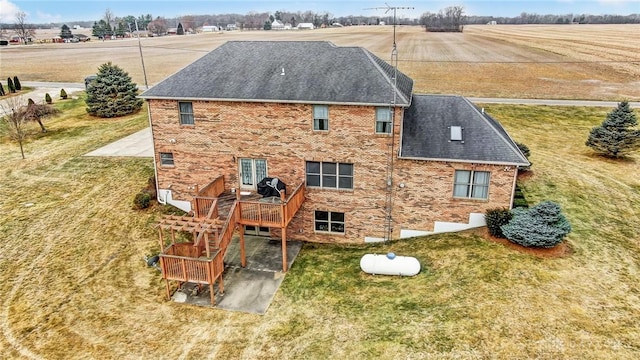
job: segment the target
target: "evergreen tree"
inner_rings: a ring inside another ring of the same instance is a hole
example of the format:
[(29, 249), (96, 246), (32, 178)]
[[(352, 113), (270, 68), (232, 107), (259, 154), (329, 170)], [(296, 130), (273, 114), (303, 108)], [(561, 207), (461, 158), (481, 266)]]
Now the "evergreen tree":
[(5, 91), (3, 86), (0, 82), (0, 96), (5, 96)]
[(61, 89), (60, 94), (61, 99), (67, 99), (68, 96), (65, 90), (63, 89)]
[(48, 94), (50, 93), (46, 93), (45, 96), (45, 102), (48, 104), (52, 104), (52, 99), (50, 95)]
[(15, 93), (16, 91), (14, 84), (11, 78), (9, 76), (7, 79), (9, 92), (11, 93)]
[(635, 114), (629, 105), (628, 101), (623, 101), (619, 103), (617, 108), (608, 113), (606, 118), (601, 125), (593, 128), (592, 129), (585, 144), (593, 149), (602, 155), (614, 158), (620, 158), (640, 148), (640, 130), (632, 129), (638, 124)]
[(13, 81), (15, 90), (18, 91), (19, 91), (23, 88), (21, 88), (21, 84), (17, 76), (14, 76)]
[(111, 36), (112, 32), (111, 26), (103, 19), (98, 22), (94, 22), (94, 24), (92, 28), (92, 35), (97, 37), (100, 38)]
[(61, 30), (60, 37), (64, 39), (69, 39), (73, 37), (72, 33), (69, 27), (65, 24), (63, 26), (62, 24)]
[(88, 88), (86, 101), (87, 107), (87, 112), (92, 115), (105, 118), (117, 117), (133, 113), (139, 111), (142, 106), (143, 100), (137, 98), (137, 85), (133, 83), (128, 73), (116, 65), (109, 62), (99, 67), (96, 79), (92, 82), (92, 86)]
[(177, 35), (184, 35), (185, 33), (184, 34), (184, 29), (182, 23), (179, 23), (177, 29)]

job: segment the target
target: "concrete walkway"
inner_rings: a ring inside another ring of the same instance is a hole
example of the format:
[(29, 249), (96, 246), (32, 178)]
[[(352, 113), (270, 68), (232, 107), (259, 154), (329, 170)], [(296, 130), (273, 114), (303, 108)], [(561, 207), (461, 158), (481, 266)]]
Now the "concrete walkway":
[(102, 156), (125, 157), (142, 157), (153, 158), (154, 156), (151, 128), (146, 128), (135, 133), (107, 145), (85, 154), (85, 156)]

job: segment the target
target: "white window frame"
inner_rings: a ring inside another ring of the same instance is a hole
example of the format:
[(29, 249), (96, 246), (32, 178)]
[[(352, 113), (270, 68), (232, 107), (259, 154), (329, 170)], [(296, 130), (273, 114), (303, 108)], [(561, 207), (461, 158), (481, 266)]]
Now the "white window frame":
[(163, 167), (171, 167), (175, 166), (175, 162), (174, 157), (172, 152), (160, 152), (159, 155), (160, 161), (160, 165)]
[[(179, 101), (178, 103), (179, 117), (180, 125), (192, 126), (195, 125), (195, 121), (193, 109), (193, 103), (188, 101)], [(190, 112), (186, 111), (186, 109), (183, 113), (183, 109), (182, 104), (188, 104), (190, 108)]]
[(392, 110), (387, 107), (376, 107), (375, 113), (376, 115), (375, 134), (392, 134)]
[[(354, 186), (354, 165), (350, 163), (322, 162), (317, 161), (306, 161), (305, 166), (305, 177), (308, 187), (317, 188), (328, 189), (349, 190), (353, 190)], [(309, 176), (317, 177), (319, 180), (319, 185), (309, 185)], [(319, 168), (318, 172), (309, 172), (309, 164), (318, 164)], [(335, 166), (335, 172), (328, 171), (332, 165)], [(340, 186), (346, 182), (344, 181), (348, 181), (350, 186)], [(332, 179), (334, 180), (336, 186), (330, 185)]]
[[(314, 232), (332, 234), (336, 234), (345, 235), (345, 213), (341, 212), (336, 212), (316, 210), (314, 212)], [(318, 215), (322, 213), (326, 214), (326, 219), (318, 219)], [(342, 220), (334, 219), (334, 214), (342, 217)]]
[(313, 131), (329, 131), (329, 109), (328, 105), (313, 105)]
[[(491, 172), (487, 171), (463, 170), (455, 170), (454, 175), (454, 184), (453, 197), (463, 199), (488, 200), (489, 196), (489, 186), (490, 184)], [(468, 180), (461, 180), (458, 174), (464, 174), (462, 173), (468, 174)], [(486, 178), (486, 183), (480, 181), (482, 176)]]

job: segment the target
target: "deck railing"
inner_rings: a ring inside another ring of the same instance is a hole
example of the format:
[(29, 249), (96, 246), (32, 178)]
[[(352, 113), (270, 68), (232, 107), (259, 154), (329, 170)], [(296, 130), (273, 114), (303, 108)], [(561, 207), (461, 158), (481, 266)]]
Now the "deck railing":
[(215, 266), (213, 265), (215, 258), (195, 258), (162, 254), (160, 256), (160, 260), (163, 278), (170, 280), (203, 284), (211, 284), (217, 278), (216, 273), (214, 270)]
[(195, 196), (193, 200), (193, 205), (194, 217), (199, 218), (206, 218), (213, 219), (218, 216), (217, 199), (219, 199), (215, 197), (211, 197)]
[(305, 189), (304, 183), (301, 183), (294, 191), (284, 203), (266, 203), (258, 201), (240, 201), (240, 223), (247, 225), (271, 227), (286, 227), (293, 217), (304, 201)]
[(224, 176), (220, 176), (215, 179), (200, 190), (196, 184), (196, 195), (204, 197), (217, 197), (224, 192)]

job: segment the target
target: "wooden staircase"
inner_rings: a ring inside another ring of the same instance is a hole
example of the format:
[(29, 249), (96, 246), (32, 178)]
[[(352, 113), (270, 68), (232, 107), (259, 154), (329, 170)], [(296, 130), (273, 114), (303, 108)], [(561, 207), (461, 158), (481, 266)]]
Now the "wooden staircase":
[[(162, 251), (159, 256), (162, 275), (166, 282), (167, 298), (171, 297), (169, 281), (178, 281), (180, 286), (185, 282), (209, 285), (211, 296), (211, 304), (215, 305), (214, 283), (219, 280), (219, 291), (224, 294), (224, 286), (222, 276), (224, 269), (224, 258), (236, 228), (240, 226), (240, 254), (242, 267), (246, 266), (246, 260), (244, 242), (244, 226), (249, 225), (281, 228), (283, 272), (287, 270), (286, 238), (286, 228), (304, 201), (306, 186), (302, 183), (285, 199), (277, 204), (259, 202), (259, 197), (252, 199), (241, 199), (234, 193), (224, 191), (223, 177), (219, 177), (197, 192), (192, 202), (193, 216), (165, 216), (158, 224), (161, 249)], [(176, 242), (176, 232), (190, 233), (193, 241)], [(171, 244), (165, 248), (165, 231), (169, 231), (171, 236)]]

